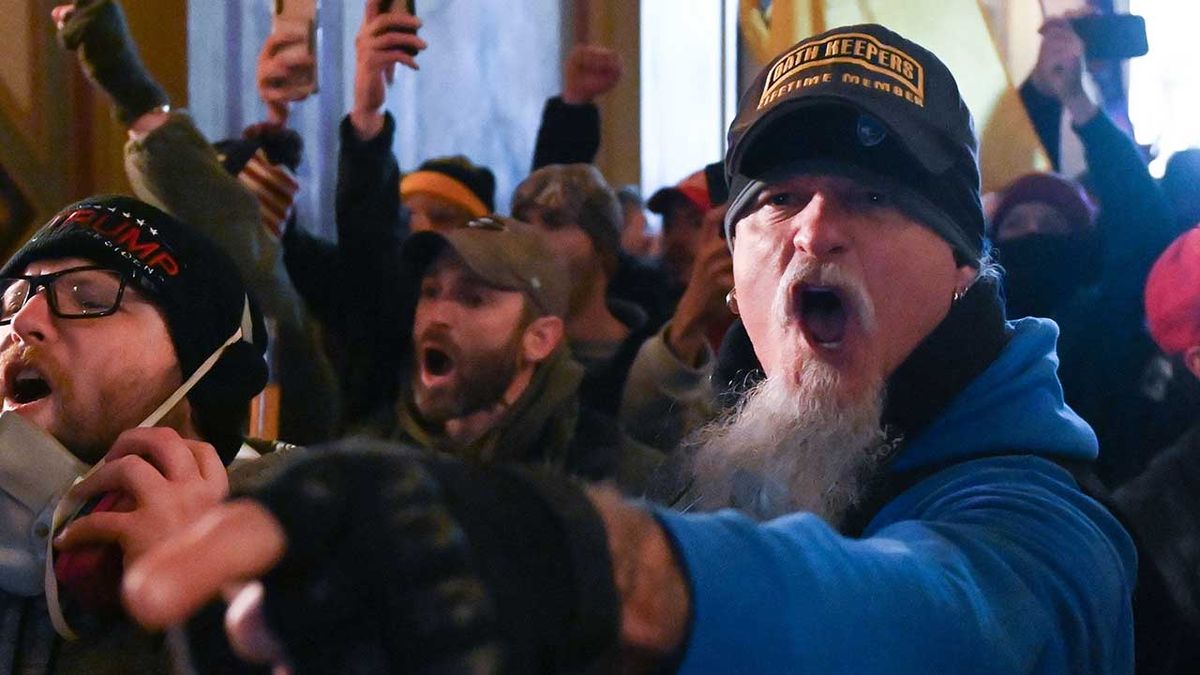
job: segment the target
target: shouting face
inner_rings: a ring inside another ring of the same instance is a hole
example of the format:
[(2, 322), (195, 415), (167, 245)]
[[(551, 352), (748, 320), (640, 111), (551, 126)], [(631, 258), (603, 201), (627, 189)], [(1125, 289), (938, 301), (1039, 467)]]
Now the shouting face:
[(412, 388), (416, 407), (427, 422), (440, 423), (486, 409), (501, 403), (519, 369), (527, 365), (523, 352), (523, 341), (527, 319), (524, 296), (519, 292), (499, 289), (488, 285), (451, 252), (443, 252), (430, 266), (423, 278), (414, 321), (414, 362)]
[[(122, 431), (135, 427), (181, 384), (180, 366), (162, 313), (132, 284), (126, 284), (117, 308), (109, 315), (84, 318), (64, 318), (53, 311), (44, 287), (20, 304), (21, 294), (6, 299), (5, 315), (12, 319), (0, 328), (0, 386), (4, 411), (14, 411), (51, 434), (83, 460), (94, 464)], [(100, 301), (95, 289), (114, 280), (113, 273), (95, 269), (65, 277), (55, 284), (59, 309), (64, 310), (68, 302), (77, 302), (76, 308)], [(22, 273), (26, 275), (42, 275), (94, 264), (86, 259), (57, 259), (31, 263)], [(76, 301), (67, 300), (74, 293)]]
[(798, 383), (805, 368), (823, 368), (835, 375), (837, 396), (852, 399), (863, 397), (865, 388), (884, 381), (947, 314), (956, 291), (965, 288), (974, 275), (973, 267), (957, 267), (950, 246), (930, 229), (904, 215), (890, 203), (889, 195), (843, 177), (798, 175), (769, 184), (737, 224), (734, 254), (734, 271), (740, 310), (748, 333), (767, 375)]

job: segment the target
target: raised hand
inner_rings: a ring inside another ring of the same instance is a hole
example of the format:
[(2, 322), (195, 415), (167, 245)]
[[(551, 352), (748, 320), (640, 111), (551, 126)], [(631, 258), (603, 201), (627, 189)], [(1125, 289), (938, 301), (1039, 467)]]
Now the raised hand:
[(76, 52), (80, 65), (89, 81), (111, 99), (118, 120), (128, 128), (142, 116), (160, 109), (169, 102), (167, 95), (146, 69), (139, 56), (120, 4), (114, 0), (78, 0), (72, 4), (59, 5), (52, 9), (51, 16), (56, 25), (60, 44), (65, 48)]
[(354, 101), (350, 116), (351, 122), (361, 139), (369, 139), (378, 134), (383, 124), (383, 110), (387, 87), (391, 82), (395, 67), (398, 63), (414, 70), (420, 69), (414, 56), (427, 47), (427, 43), (414, 33), (421, 25), (421, 21), (405, 11), (401, 3), (397, 3), (387, 12), (379, 12), (379, 0), (367, 0), (363, 22), (355, 39), (356, 59), (355, 68)]
[[(344, 454), (320, 451), (263, 484), (249, 500), (232, 501), (212, 509), (189, 528), (156, 547), (129, 570), (123, 586), (125, 604), (132, 617), (150, 629), (180, 623), (216, 595), (232, 599), (225, 621), (230, 644), (244, 660), (287, 668), (291, 672), (397, 672), (426, 673), (491, 673), (497, 660), (491, 599), (470, 560), (468, 541), (443, 498), (442, 488), (414, 455), (392, 451)], [(347, 487), (356, 483), (371, 494), (359, 500)]]
[(307, 98), (311, 91), (311, 86), (305, 83), (312, 82), (316, 65), (311, 54), (294, 48), (306, 40), (306, 36), (273, 32), (266, 38), (258, 58), (256, 72), (256, 82), (259, 95), (268, 108), (268, 121), (279, 126), (286, 125), (290, 104)]
[(581, 44), (573, 47), (564, 63), (564, 83), (562, 99), (566, 104), (578, 105), (592, 103), (595, 98), (613, 89), (619, 81), (623, 72), (622, 60), (614, 50), (602, 46)]
[(104, 464), (71, 489), (67, 496), (79, 503), (110, 492), (118, 495), (114, 510), (96, 511), (83, 516), (67, 525), (55, 540), (56, 550), (67, 551), (89, 545), (118, 544), (122, 550), (124, 561), (128, 565), (157, 543), (189, 525), (202, 513), (219, 503), (227, 496), (229, 487), (226, 470), (214, 448), (207, 443), (184, 439), (175, 431), (167, 428), (138, 428), (122, 433), (106, 456)]
[(1030, 76), (1033, 85), (1043, 94), (1059, 100), (1068, 110), (1077, 124), (1086, 121), (1098, 109), (1084, 88), (1083, 77), (1085, 68), (1083, 43), (1073, 29), (1068, 15), (1047, 20), (1040, 29), (1042, 39), (1036, 64)]
[(694, 364), (699, 358), (707, 339), (707, 330), (712, 323), (729, 317), (729, 310), (726, 304), (726, 296), (733, 287), (733, 269), (732, 256), (725, 240), (720, 236), (721, 226), (727, 206), (709, 210), (705, 215), (688, 284), (680, 300), (672, 320), (667, 339), (671, 351), (684, 362)]

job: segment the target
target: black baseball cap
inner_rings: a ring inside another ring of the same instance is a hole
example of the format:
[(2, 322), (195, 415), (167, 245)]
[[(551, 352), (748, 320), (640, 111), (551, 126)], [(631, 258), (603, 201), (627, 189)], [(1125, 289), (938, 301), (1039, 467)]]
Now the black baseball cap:
[(931, 228), (949, 243), (960, 263), (977, 265), (983, 249), (984, 219), (981, 205), (977, 145), (972, 118), (949, 69), (930, 51), (881, 26), (868, 24), (836, 28), (801, 41), (774, 59), (760, 72), (740, 102), (738, 114), (729, 130), (725, 168), (730, 180), (730, 209), (726, 219), (727, 235), (767, 181), (803, 172), (843, 174), (890, 188), (900, 210)]

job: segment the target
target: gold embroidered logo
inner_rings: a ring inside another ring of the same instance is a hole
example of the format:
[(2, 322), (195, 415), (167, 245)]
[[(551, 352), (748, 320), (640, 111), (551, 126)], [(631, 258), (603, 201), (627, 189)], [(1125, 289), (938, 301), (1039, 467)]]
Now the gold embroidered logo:
[(833, 81), (834, 74), (828, 72), (803, 75), (814, 68), (835, 64), (847, 64), (857, 66), (870, 72), (862, 74), (842, 73), (838, 79), (842, 84), (855, 85), (891, 93), (924, 108), (925, 73), (921, 64), (902, 50), (882, 43), (873, 36), (859, 33), (845, 33), (801, 45), (778, 59), (770, 69), (757, 108), (761, 109), (782, 96), (798, 89)]

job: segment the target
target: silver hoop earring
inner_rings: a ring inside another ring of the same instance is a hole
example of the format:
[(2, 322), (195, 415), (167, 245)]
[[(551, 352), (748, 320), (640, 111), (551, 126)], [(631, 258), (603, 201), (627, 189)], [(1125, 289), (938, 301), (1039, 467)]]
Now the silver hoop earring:
[(952, 304), (958, 302), (962, 298), (965, 293), (964, 289), (956, 289), (953, 295)]
[(726, 296), (726, 304), (730, 312), (735, 316), (739, 316), (739, 310), (736, 295), (736, 288), (732, 288)]

